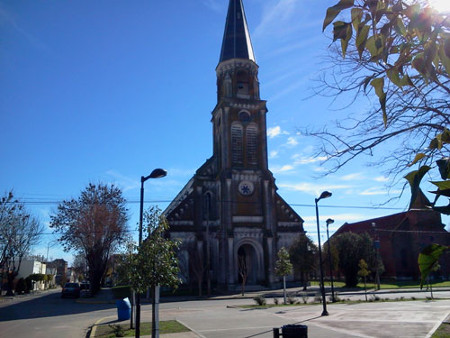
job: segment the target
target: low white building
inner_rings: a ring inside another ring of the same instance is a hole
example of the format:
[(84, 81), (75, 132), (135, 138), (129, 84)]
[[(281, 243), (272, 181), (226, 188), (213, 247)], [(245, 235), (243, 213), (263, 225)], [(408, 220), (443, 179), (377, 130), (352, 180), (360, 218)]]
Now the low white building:
[[(17, 276), (18, 279), (22, 278), (26, 278), (32, 274), (45, 274), (47, 273), (46, 268), (46, 264), (34, 259), (23, 259)], [(45, 282), (43, 281), (37, 281), (39, 282), (35, 282), (33, 286), (33, 290), (44, 290), (46, 286)]]

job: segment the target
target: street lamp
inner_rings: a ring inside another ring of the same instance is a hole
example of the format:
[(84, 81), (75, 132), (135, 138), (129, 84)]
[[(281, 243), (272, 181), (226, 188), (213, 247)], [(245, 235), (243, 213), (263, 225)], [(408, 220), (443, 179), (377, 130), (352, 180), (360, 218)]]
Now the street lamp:
[(379, 269), (380, 263), (379, 254), (380, 242), (377, 231), (376, 224), (375, 222), (372, 222), (372, 226), (374, 230), (374, 241), (373, 241), (376, 252), (376, 276), (377, 290), (380, 290), (380, 282)]
[(332, 302), (335, 302), (334, 288), (333, 273), (331, 255), (331, 249), (329, 235), (329, 225), (334, 223), (334, 220), (329, 218), (329, 219), (326, 220), (327, 232), (328, 253), (329, 266), (330, 272), (331, 285), (332, 297)]
[[(150, 179), (161, 178), (167, 176), (167, 171), (163, 169), (157, 168), (152, 171), (150, 175), (145, 177), (141, 176), (140, 202), (139, 230), (139, 239), (138, 246), (140, 247), (142, 243), (142, 235), (143, 213), (144, 187), (144, 182)], [(141, 310), (140, 297), (139, 291), (136, 295), (136, 319), (135, 338), (140, 337), (140, 314)], [(155, 326), (155, 322), (153, 322), (152, 325)], [(153, 298), (151, 302), (154, 302)]]
[(317, 226), (318, 240), (319, 255), (320, 277), (321, 289), (323, 308), (322, 316), (327, 316), (328, 314), (326, 307), (326, 300), (324, 284), (323, 266), (322, 261), (322, 253), (321, 249), (320, 232), (319, 219), (318, 202), (322, 199), (328, 198), (332, 196), (332, 193), (327, 191), (323, 191), (319, 197), (315, 199), (316, 215)]

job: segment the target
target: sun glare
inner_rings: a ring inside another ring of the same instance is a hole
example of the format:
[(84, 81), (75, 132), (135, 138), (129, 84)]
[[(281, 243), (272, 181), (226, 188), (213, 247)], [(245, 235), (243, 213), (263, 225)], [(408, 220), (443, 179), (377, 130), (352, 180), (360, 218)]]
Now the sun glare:
[(442, 13), (450, 14), (450, 0), (428, 0), (428, 3), (434, 8), (438, 11)]

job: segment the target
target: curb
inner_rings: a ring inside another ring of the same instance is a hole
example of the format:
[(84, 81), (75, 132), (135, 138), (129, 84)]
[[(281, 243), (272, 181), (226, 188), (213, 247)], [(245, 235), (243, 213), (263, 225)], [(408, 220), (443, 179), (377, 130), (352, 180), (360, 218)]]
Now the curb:
[(97, 328), (98, 325), (103, 321), (108, 318), (114, 318), (117, 316), (107, 316), (109, 317), (104, 317), (98, 320), (92, 325), (91, 330), (89, 334), (89, 337), (95, 337), (96, 332)]

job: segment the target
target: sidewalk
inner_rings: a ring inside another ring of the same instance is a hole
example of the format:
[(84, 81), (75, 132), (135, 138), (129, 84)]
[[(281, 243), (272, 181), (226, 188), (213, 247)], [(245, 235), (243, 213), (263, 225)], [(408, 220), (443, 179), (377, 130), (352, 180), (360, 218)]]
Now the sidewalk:
[[(410, 308), (413, 303), (403, 302), (386, 303), (382, 302), (363, 302), (354, 304), (332, 303), (328, 305), (332, 310), (329, 317), (317, 317), (318, 306), (304, 306), (288, 308), (274, 308), (263, 311), (252, 311), (252, 309), (242, 309), (239, 305), (228, 307), (227, 303), (254, 304), (253, 297), (263, 294), (268, 299), (268, 303), (272, 304), (272, 299), (277, 298), (282, 302), (283, 290), (266, 290), (246, 292), (244, 297), (239, 293), (215, 296), (210, 298), (188, 297), (175, 297), (161, 298), (161, 303), (168, 305), (172, 302), (188, 303), (197, 304), (183, 308), (170, 308), (166, 313), (168, 318), (164, 318), (164, 309), (160, 314), (161, 320), (176, 319), (189, 328), (192, 332), (179, 334), (161, 335), (167, 338), (198, 337), (228, 337), (227, 334), (233, 334), (229, 329), (237, 326), (239, 322), (249, 323), (248, 336), (258, 328), (268, 331), (261, 337), (271, 336), (270, 329), (288, 323), (296, 323), (301, 318), (311, 318), (312, 322), (308, 324), (312, 334), (318, 337), (350, 337), (356, 336), (361, 325), (370, 337), (377, 337), (377, 325), (387, 325), (386, 329), (392, 330), (398, 334), (398, 327), (388, 325), (406, 325), (405, 330), (409, 330), (416, 325), (429, 325), (433, 320), (437, 329), (439, 323), (450, 320), (449, 310), (439, 319), (430, 315), (428, 308), (432, 303), (435, 309), (440, 308), (449, 301), (430, 303), (427, 299), (430, 292), (417, 289), (410, 289), (368, 290), (368, 297), (375, 295), (381, 298), (389, 298), (393, 300), (402, 298), (406, 300), (417, 299), (416, 303), (424, 304), (426, 310), (422, 312), (413, 320), (409, 317), (411, 313)], [(104, 289), (94, 298), (79, 299), (80, 302), (91, 303), (98, 302), (115, 303), (110, 289)], [(355, 300), (365, 300), (364, 290), (347, 290), (343, 291), (338, 289), (337, 293), (340, 298)], [(90, 335), (94, 337), (96, 326), (104, 323), (117, 323), (117, 316), (111, 316), (102, 319), (95, 323)], [(450, 298), (450, 288), (435, 288), (432, 292), (441, 293), (440, 298)], [(319, 287), (308, 287), (309, 302), (313, 300), (316, 294), (320, 292)], [(288, 294), (294, 294), (297, 299), (301, 298), (302, 288), (287, 288)], [(209, 308), (215, 301), (223, 301), (220, 307)], [(143, 304), (148, 305), (148, 300), (143, 300)], [(327, 299), (331, 296), (327, 288)], [(398, 309), (393, 312), (392, 307)]]

